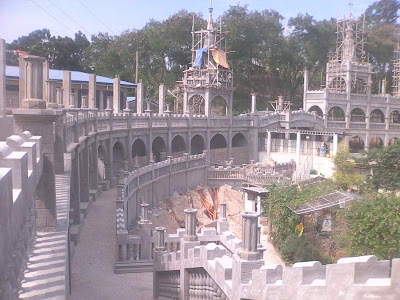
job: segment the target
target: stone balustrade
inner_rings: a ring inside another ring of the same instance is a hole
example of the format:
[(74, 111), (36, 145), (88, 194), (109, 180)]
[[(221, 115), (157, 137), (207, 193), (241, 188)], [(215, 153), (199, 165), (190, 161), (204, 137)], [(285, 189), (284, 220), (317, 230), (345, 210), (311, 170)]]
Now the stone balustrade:
[[(168, 252), (160, 248), (154, 251), (154, 299), (166, 297), (173, 299), (187, 299), (186, 295), (195, 296), (199, 299), (205, 299), (210, 292), (220, 295), (216, 299), (328, 299), (339, 299), (345, 295), (347, 299), (397, 299), (400, 294), (400, 258), (396, 258), (391, 261), (380, 261), (373, 255), (367, 256), (342, 258), (335, 264), (323, 265), (317, 261), (296, 263), (291, 267), (265, 264), (261, 257), (262, 249), (257, 248), (257, 213), (247, 212), (242, 216), (246, 219), (243, 230), (245, 242), (240, 246), (233, 249), (233, 255), (228, 251), (226, 242), (222, 242), (222, 236), (232, 235), (226, 231), (219, 235), (219, 244), (212, 242), (205, 245), (195, 244), (188, 246), (182, 236), (180, 251)], [(168, 295), (167, 282), (174, 282), (174, 292)], [(191, 280), (198, 280), (194, 284)], [(195, 286), (202, 286), (201, 290)]]
[(278, 183), (283, 185), (287, 185), (291, 183), (292, 174), (293, 174), (296, 168), (296, 164), (292, 161), (287, 163), (276, 163), (272, 165), (261, 163), (252, 163), (248, 165), (244, 164), (241, 166), (210, 166), (208, 170), (207, 181), (210, 186), (218, 187), (224, 184), (228, 184), (235, 188), (240, 188), (243, 181), (244, 182), (263, 185), (273, 183)]
[(8, 137), (6, 141), (0, 141), (0, 188), (2, 195), (0, 203), (0, 299), (14, 299), (18, 298), (18, 292), (21, 286), (21, 281), (28, 256), (32, 248), (36, 233), (36, 227), (41, 225), (36, 223), (35, 210), (35, 191), (43, 170), (42, 147), (42, 138), (38, 136), (33, 136), (26, 131), (20, 134)]

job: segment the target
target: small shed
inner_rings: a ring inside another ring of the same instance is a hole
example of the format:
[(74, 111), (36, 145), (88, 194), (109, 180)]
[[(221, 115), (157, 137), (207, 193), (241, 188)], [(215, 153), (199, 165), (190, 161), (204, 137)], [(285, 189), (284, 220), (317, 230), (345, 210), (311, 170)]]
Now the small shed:
[(269, 192), (268, 190), (262, 187), (258, 186), (253, 186), (249, 185), (249, 186), (242, 187), (243, 192), (244, 190), (245, 200), (245, 211), (255, 211), (261, 214), (262, 212), (261, 198), (265, 198), (268, 196)]

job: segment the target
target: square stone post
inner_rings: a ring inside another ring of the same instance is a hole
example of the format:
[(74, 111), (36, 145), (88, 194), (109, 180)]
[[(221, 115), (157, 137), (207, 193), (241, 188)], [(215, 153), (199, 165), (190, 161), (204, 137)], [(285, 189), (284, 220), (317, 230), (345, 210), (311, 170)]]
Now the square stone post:
[(6, 52), (5, 41), (4, 39), (0, 39), (0, 116), (5, 116), (6, 114), (6, 105), (7, 107), (6, 98)]
[(140, 253), (140, 260), (150, 260), (151, 258), (152, 244), (150, 239), (151, 237), (151, 230), (152, 224), (148, 219), (148, 208), (149, 204), (145, 203), (141, 203), (141, 219), (138, 223), (140, 227), (141, 246)]
[(159, 267), (161, 264), (161, 262), (163, 255), (167, 254), (167, 252), (165, 246), (165, 228), (163, 227), (156, 227), (154, 236), (155, 234), (156, 241), (154, 250), (153, 263), (154, 264), (153, 271), (154, 269), (153, 276), (153, 299), (157, 299), (159, 295), (159, 280), (160, 274), (156, 271)]
[(71, 72), (69, 71), (63, 71), (63, 80), (62, 84), (63, 90), (63, 103), (65, 108), (70, 108), (70, 105), (72, 105), (70, 102), (70, 95), (72, 91)]
[(251, 93), (252, 98), (251, 99), (251, 113), (254, 114), (255, 114), (257, 110), (256, 107), (256, 98), (257, 94), (255, 93)]
[(113, 88), (113, 108), (115, 113), (117, 113), (121, 112), (120, 103), (120, 78), (116, 77), (115, 79), (114, 77)]
[(89, 108), (92, 109), (96, 108), (96, 75), (94, 74), (90, 74), (89, 77), (89, 87), (88, 94), (89, 104)]
[(22, 107), (25, 108), (46, 109), (46, 103), (43, 99), (43, 64), (45, 60), (44, 58), (36, 56), (24, 56), (20, 62), (20, 71), (23, 67), (25, 73), (24, 80), (20, 81), (20, 86), (23, 85), (24, 86), (22, 94), (20, 92), (20, 96), (22, 96)]
[(142, 81), (138, 82), (140, 83), (137, 83), (136, 103), (137, 107), (136, 111), (138, 114), (143, 113), (143, 87), (144, 89)]
[(227, 203), (220, 203), (219, 220), (218, 218), (217, 225), (217, 233), (220, 235), (224, 232), (229, 230), (229, 223), (227, 219)]
[(299, 168), (300, 162), (300, 155), (301, 139), (301, 135), (300, 130), (298, 133), (297, 131), (296, 140), (296, 164)]
[[(181, 241), (181, 261), (188, 257), (188, 249), (190, 249), (201, 245), (196, 234), (196, 217), (197, 209), (185, 209), (185, 233)], [(180, 299), (189, 299), (189, 275), (185, 267), (183, 262), (181, 262), (180, 273)]]
[(159, 114), (163, 114), (164, 112), (165, 102), (166, 92), (166, 88), (164, 84), (161, 84), (159, 87)]
[(264, 260), (262, 258), (262, 252), (257, 249), (258, 231), (258, 220), (259, 214), (255, 212), (243, 212), (241, 213), (243, 220), (243, 237), (242, 248), (237, 253), (233, 255), (232, 274), (232, 285), (238, 288), (233, 295), (232, 299), (238, 300), (243, 298), (241, 294), (241, 284), (249, 283), (252, 279), (252, 270), (261, 268), (264, 264)]
[(271, 133), (269, 130), (267, 133), (267, 158), (270, 158), (271, 156), (271, 150), (272, 140)]

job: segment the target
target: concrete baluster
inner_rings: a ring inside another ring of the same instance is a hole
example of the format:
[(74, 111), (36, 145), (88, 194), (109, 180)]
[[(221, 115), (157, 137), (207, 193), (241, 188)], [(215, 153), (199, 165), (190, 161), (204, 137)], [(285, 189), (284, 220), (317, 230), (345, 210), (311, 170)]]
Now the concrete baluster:
[(259, 213), (250, 211), (246, 211), (241, 213), (243, 220), (243, 230), (242, 228), (243, 236), (243, 241), (242, 248), (239, 252), (240, 258), (247, 260), (256, 260), (260, 259), (260, 253), (257, 249), (258, 224)]
[(145, 203), (142, 203), (141, 206), (141, 222), (149, 222), (148, 217), (148, 208), (149, 204)]
[(165, 228), (163, 227), (156, 227), (156, 241), (155, 250), (158, 251), (163, 251), (166, 249), (165, 244)]
[(196, 228), (196, 217), (197, 209), (186, 209), (184, 210), (185, 214), (185, 233), (184, 240), (187, 241), (197, 241)]

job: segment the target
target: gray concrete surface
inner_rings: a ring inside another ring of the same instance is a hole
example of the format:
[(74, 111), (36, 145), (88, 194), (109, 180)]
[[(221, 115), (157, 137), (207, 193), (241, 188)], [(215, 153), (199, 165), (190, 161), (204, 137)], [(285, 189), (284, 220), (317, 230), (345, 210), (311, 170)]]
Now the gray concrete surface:
[(102, 193), (90, 209), (78, 241), (75, 251), (71, 266), (72, 276), (72, 289), (71, 300), (88, 300), (92, 299), (99, 300), (117, 299), (122, 300), (134, 299), (147, 300), (152, 299), (152, 273), (132, 274), (114, 274), (113, 270), (116, 252), (115, 227), (115, 207), (116, 189), (111, 189)]

